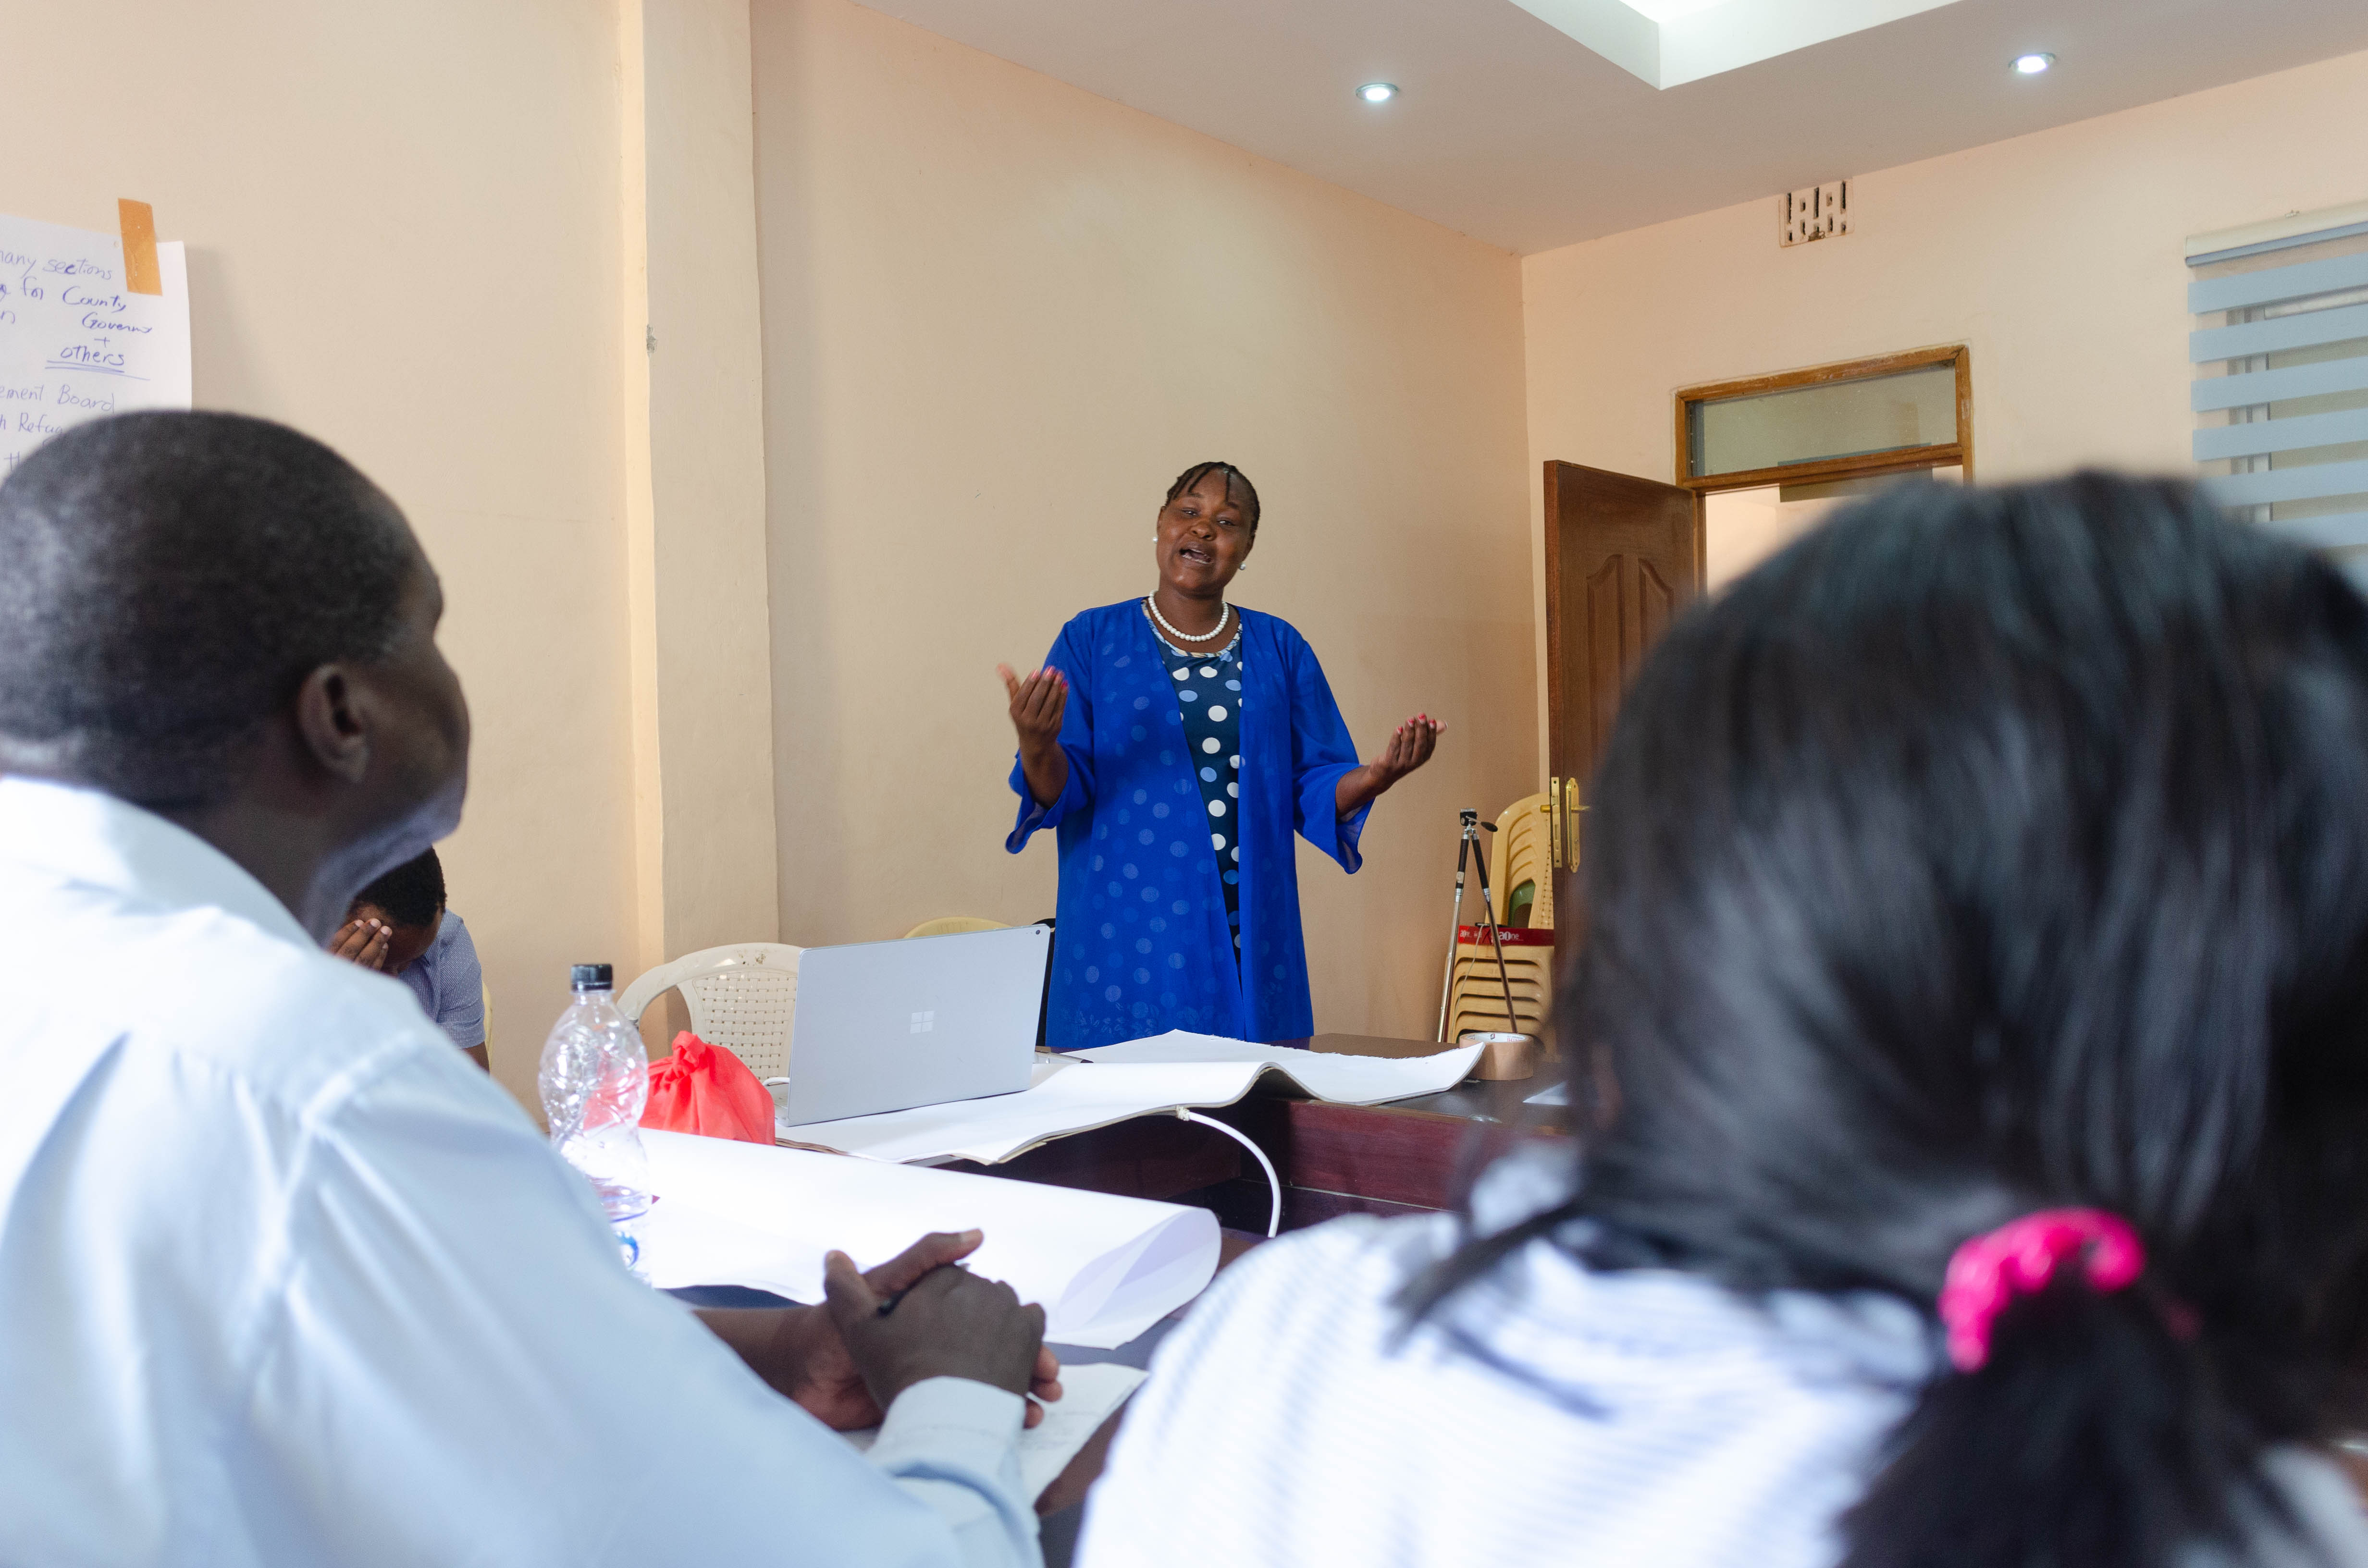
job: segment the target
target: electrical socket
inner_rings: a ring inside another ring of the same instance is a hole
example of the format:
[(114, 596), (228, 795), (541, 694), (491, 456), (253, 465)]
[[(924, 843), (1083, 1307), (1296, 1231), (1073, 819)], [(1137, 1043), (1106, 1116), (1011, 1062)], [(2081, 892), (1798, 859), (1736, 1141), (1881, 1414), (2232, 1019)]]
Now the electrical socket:
[(1850, 233), (1850, 180), (1842, 179), (1785, 193), (1779, 199), (1780, 246), (1787, 247)]

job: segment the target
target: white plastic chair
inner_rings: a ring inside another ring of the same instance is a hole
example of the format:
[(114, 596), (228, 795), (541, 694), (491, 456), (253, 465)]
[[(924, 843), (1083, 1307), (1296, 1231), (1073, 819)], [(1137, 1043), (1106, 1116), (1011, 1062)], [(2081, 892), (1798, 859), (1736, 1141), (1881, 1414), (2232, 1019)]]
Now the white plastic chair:
[(951, 934), (962, 934), (1008, 928), (1003, 923), (974, 916), (945, 916), (925, 921), (905, 933), (905, 939)]
[(644, 972), (627, 987), (619, 999), (619, 1009), (636, 1025), (649, 1004), (669, 988), (683, 995), (692, 1031), (709, 1044), (727, 1047), (761, 1080), (780, 1081), (787, 1069), (802, 948), (776, 943), (749, 943), (713, 948), (690, 953)]

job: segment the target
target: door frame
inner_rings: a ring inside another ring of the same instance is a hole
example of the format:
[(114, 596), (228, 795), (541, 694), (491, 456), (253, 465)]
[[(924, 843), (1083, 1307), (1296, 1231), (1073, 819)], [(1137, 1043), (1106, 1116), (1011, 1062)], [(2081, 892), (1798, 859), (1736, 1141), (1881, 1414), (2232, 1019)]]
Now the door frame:
[[(1547, 460), (1543, 465), (1543, 495), (1544, 499), (1544, 621), (1548, 733), (1546, 739), (1546, 760), (1551, 779), (1561, 764), (1553, 750), (1553, 737), (1561, 716), (1565, 679), (1553, 632), (1568, 608), (1561, 603), (1560, 539), (1556, 522), (1557, 509), (1554, 503), (1557, 466), (1586, 467), (1561, 460)], [(1700, 494), (1695, 494), (1693, 514), (1694, 580), (1686, 586), (1695, 597), (1702, 594), (1705, 578), (1705, 505)], [(1599, 469), (1596, 472), (1657, 487), (1657, 483)]]
[[(1681, 388), (1673, 394), (1675, 484), (1695, 494), (1698, 532), (1706, 525), (1706, 498), (1710, 494), (1789, 483), (1819, 483), (1913, 472), (1953, 465), (1961, 467), (1966, 484), (1975, 482), (1973, 399), (1969, 346), (1956, 343), (1782, 372)], [(1956, 440), (1946, 444), (1921, 446), (1842, 458), (1819, 460), (1707, 476), (1689, 473), (1689, 408), (1695, 403), (1840, 381), (1871, 379), (1942, 363), (1954, 364)]]
[[(1692, 496), (1697, 596), (1703, 591), (1706, 568), (1707, 500), (1713, 494), (1793, 483), (1822, 483), (1959, 466), (1967, 483), (1975, 482), (1971, 347), (1961, 342), (1681, 388), (1673, 392), (1673, 483)], [(1955, 377), (1954, 441), (1704, 476), (1689, 473), (1689, 408), (1693, 403), (1894, 374), (1937, 364), (1952, 364)], [(1544, 519), (1547, 733), (1544, 737), (1549, 794), (1565, 793), (1552, 803), (1561, 808), (1563, 824), (1556, 835), (1554, 860), (1556, 924), (1579, 918), (1579, 902), (1566, 891), (1563, 881), (1577, 872), (1563, 859), (1583, 844), (1581, 780), (1561, 776), (1553, 740), (1563, 716), (1563, 680), (1552, 631), (1561, 618), (1557, 511), (1551, 499), (1556, 462), (1550, 459), (1542, 467), (1547, 491)]]
[[(1548, 869), (1553, 879), (1554, 916), (1565, 951), (1575, 950), (1583, 925), (1583, 908), (1570, 882), (1577, 875), (1584, 835), (1582, 818), (1588, 806), (1581, 794), (1589, 778), (1562, 772), (1563, 757), (1554, 742), (1566, 722), (1568, 674), (1563, 669), (1561, 639), (1556, 635), (1572, 610), (1563, 602), (1560, 471), (1573, 468), (1664, 497), (1673, 487), (1660, 482), (1562, 460), (1544, 460), (1541, 472), (1543, 508), (1546, 733), (1543, 739), (1550, 820)], [(1692, 579), (1683, 585), (1688, 604), (1702, 595), (1706, 578), (1705, 506), (1700, 494), (1691, 499)]]

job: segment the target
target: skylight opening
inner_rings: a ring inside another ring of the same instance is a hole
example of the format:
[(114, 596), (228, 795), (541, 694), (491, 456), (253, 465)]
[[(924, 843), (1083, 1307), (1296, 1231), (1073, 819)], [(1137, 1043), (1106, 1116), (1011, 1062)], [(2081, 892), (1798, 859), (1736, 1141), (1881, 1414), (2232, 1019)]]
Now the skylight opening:
[(1724, 5), (1734, 5), (1739, 9), (1750, 6), (1766, 7), (1767, 0), (1622, 0), (1630, 8), (1658, 25), (1665, 25)]
[(1727, 72), (1952, 4), (1955, 0), (1512, 0), (1518, 6), (1656, 88), (1666, 89)]

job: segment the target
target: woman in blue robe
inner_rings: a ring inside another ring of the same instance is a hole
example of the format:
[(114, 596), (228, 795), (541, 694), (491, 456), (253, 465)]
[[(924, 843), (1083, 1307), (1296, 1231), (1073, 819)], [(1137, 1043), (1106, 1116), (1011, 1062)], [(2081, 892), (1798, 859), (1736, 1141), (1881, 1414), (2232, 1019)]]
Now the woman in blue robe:
[(1421, 714), (1404, 722), (1374, 762), (1361, 764), (1315, 653), (1288, 622), (1227, 604), (1223, 595), (1254, 546), (1259, 516), (1256, 490), (1231, 464), (1211, 461), (1186, 471), (1169, 490), (1154, 531), (1159, 584), (1150, 596), (1082, 612), (1064, 627), (1042, 668), (1023, 678), (1002, 667), (1019, 746), (1010, 782), (1020, 801), (1007, 849), (1017, 854), (1039, 828), (1056, 831), (1061, 881), (1046, 1036), (1052, 1049), (1076, 1050), (1182, 1029), (1264, 1042), (1314, 1033), (1292, 834), (1298, 832), (1352, 874), (1360, 866), (1359, 836), (1373, 799), (1429, 758), (1442, 725)]

